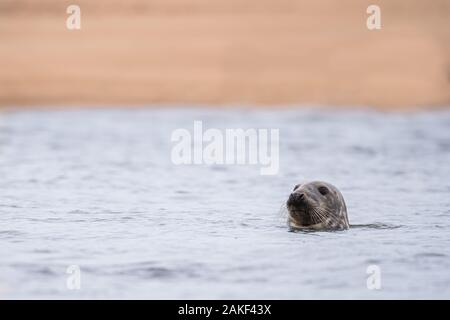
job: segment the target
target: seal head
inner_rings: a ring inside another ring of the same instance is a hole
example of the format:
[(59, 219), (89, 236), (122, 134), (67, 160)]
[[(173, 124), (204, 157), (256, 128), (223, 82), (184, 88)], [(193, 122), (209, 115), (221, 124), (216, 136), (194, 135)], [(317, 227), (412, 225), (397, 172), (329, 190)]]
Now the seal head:
[(337, 188), (328, 183), (320, 181), (314, 181), (295, 186), (286, 203), (288, 211), (288, 226), (293, 229), (334, 230), (344, 230), (349, 228), (349, 224), (346, 206), (343, 196)]

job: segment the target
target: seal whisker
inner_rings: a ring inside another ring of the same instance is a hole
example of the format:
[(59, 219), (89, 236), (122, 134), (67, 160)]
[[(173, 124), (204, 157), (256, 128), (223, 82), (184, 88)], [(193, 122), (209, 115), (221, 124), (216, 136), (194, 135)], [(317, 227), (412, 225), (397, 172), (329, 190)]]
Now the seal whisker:
[(338, 215), (333, 211), (325, 207), (315, 207), (319, 210), (324, 214), (326, 214), (330, 216), (331, 217), (337, 217)]
[(286, 216), (288, 212), (287, 206), (286, 203), (282, 203), (284, 204), (281, 204), (279, 210), (278, 209), (278, 214), (282, 217), (286, 217)]
[(316, 223), (322, 222), (324, 218), (322, 214), (319, 212), (313, 207), (311, 207), (311, 213), (312, 213), (314, 217), (313, 221), (314, 219)]
[(315, 208), (314, 207), (314, 211), (316, 215), (320, 217), (320, 222), (324, 222), (322, 221), (326, 220), (326, 217), (324, 213), (320, 212), (320, 210), (318, 210)]
[(309, 210), (307, 210), (307, 214), (310, 214), (308, 215), (312, 218), (311, 219), (314, 223), (314, 224), (318, 223), (317, 218), (318, 218), (316, 214), (316, 213), (313, 208), (309, 208)]
[(288, 226), (289, 224), (289, 219), (290, 213), (289, 215), (289, 210), (287, 207), (286, 203), (282, 203), (278, 211), (277, 218), (277, 219), (281, 226), (282, 225), (284, 224), (287, 219), (288, 221)]

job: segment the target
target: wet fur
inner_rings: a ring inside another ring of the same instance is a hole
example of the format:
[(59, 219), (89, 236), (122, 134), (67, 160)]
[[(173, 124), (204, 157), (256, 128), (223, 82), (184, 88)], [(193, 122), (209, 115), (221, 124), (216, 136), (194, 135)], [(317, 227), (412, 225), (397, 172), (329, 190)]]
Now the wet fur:
[[(314, 182), (304, 183), (294, 190), (293, 193), (303, 193), (305, 196), (304, 202), (300, 205), (290, 205), (286, 202), (285, 210), (287, 217), (288, 226), (294, 230), (308, 229), (313, 230), (344, 230), (349, 228), (349, 224), (346, 206), (343, 196), (337, 188), (328, 183), (320, 181), (312, 181)], [(327, 195), (322, 195), (318, 190), (319, 186), (325, 186), (328, 190)]]

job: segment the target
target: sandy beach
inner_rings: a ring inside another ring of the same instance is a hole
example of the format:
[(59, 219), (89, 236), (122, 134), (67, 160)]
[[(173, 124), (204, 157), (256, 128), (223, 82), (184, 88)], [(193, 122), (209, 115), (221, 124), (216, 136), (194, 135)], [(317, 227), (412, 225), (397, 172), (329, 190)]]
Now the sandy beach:
[(75, 3), (81, 7), (81, 30), (66, 29), (67, 8), (73, 1), (44, 0), (39, 2), (27, 0), (2, 0), (0, 4), (0, 106), (75, 106), (183, 104), (218, 105), (245, 104), (271, 106), (311, 104), (333, 106), (371, 106), (387, 110), (397, 110), (431, 108), (450, 104), (450, 5), (448, 1), (376, 1), (381, 8), (382, 30), (371, 31), (366, 28), (366, 8), (373, 2), (354, 0), (343, 1), (235, 0), (168, 0), (94, 1), (80, 0)]

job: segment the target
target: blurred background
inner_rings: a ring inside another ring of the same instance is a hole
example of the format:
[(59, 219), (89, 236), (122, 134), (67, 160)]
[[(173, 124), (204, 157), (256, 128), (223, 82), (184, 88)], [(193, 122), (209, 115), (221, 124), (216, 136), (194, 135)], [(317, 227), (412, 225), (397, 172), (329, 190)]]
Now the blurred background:
[[(415, 298), (450, 298), (450, 179), (450, 0), (304, 0), (70, 0), (0, 0), (0, 258), (0, 298), (121, 298), (188, 299)], [(192, 133), (194, 121), (202, 120), (203, 129), (279, 129), (275, 155), (280, 171), (271, 176), (260, 176), (260, 165), (176, 165), (172, 159), (174, 130), (185, 129)], [(285, 204), (295, 184), (314, 180), (329, 181), (344, 194), (352, 228), (348, 232), (288, 233)], [(382, 268), (382, 290), (368, 290), (366, 269), (373, 264)], [(81, 30), (67, 29), (68, 7), (75, 4), (81, 8)], [(381, 7), (381, 30), (367, 29), (368, 5)], [(72, 290), (67, 282), (72, 265), (82, 271), (82, 290)], [(154, 108), (127, 108), (146, 105)]]
[[(177, 104), (218, 105), (246, 104), (270, 106), (301, 104), (336, 106), (371, 106), (388, 110), (428, 108), (450, 104), (450, 0), (400, 0), (378, 1), (350, 0), (338, 1), (318, 0), (128, 0), (65, 1), (55, 0), (0, 0), (0, 107), (29, 106), (77, 106)], [(381, 7), (381, 30), (368, 30), (366, 26), (367, 8), (371, 3)], [(72, 4), (81, 6), (81, 30), (66, 29), (67, 7)]]

